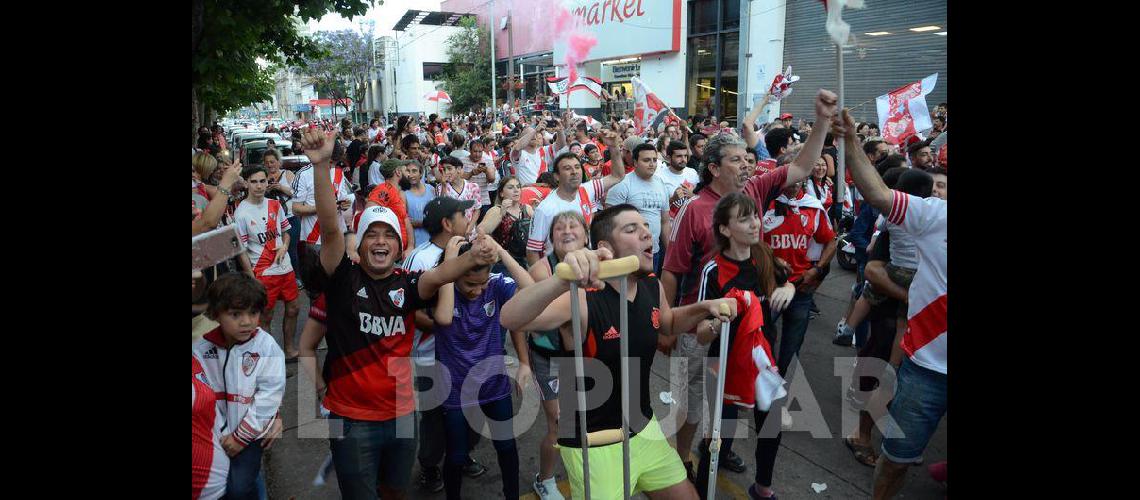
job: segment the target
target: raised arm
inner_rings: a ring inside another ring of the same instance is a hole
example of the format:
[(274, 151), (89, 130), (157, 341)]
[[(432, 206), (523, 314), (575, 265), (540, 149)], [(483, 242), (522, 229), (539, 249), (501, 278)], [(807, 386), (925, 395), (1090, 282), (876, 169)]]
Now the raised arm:
[(820, 89), (815, 100), (815, 109), (817, 117), (817, 126), (812, 127), (812, 131), (796, 159), (789, 167), (787, 178), (784, 184), (785, 188), (802, 181), (809, 177), (814, 167), (815, 160), (821, 156), (824, 141), (831, 123), (837, 111), (837, 94), (824, 89)]
[(236, 161), (233, 165), (227, 167), (219, 183), (218, 190), (210, 201), (200, 217), (192, 223), (192, 236), (216, 229), (225, 211), (229, 197), (228, 193), (240, 175), (241, 163)]
[(498, 256), (495, 244), (488, 235), (483, 234), (478, 237), (473, 244), (471, 250), (453, 259), (446, 260), (440, 265), (424, 273), (419, 281), (418, 290), (420, 297), (427, 298), (434, 296), (441, 286), (447, 283), (453, 282), (461, 277), (466, 272), (476, 267), (494, 264)]
[(303, 150), (313, 163), (313, 185), (318, 222), (321, 228), (320, 264), (327, 275), (332, 275), (345, 254), (345, 240), (339, 225), (336, 194), (339, 192), (333, 187), (329, 171), (332, 164), (331, 159), (334, 141), (336, 141), (335, 132), (325, 133), (310, 129), (302, 139)]
[(610, 174), (602, 179), (603, 187), (606, 191), (623, 180), (626, 174), (623, 162), (623, 156), (621, 152), (620, 137), (617, 133), (610, 131), (603, 131), (603, 141), (607, 146), (611, 152), (611, 170)]
[(537, 128), (529, 126), (525, 126), (524, 130), (516, 143), (517, 147), (512, 150), (510, 160), (516, 162), (519, 160), (519, 152), (527, 147), (533, 139), (534, 135), (538, 132)]
[(766, 93), (760, 103), (753, 108), (746, 116), (742, 124), (742, 136), (747, 143), (748, 147), (755, 148), (759, 142), (760, 138), (759, 132), (754, 129), (755, 122), (763, 110), (767, 105), (771, 96)]
[[(865, 201), (885, 214), (890, 213), (893, 200), (891, 190), (887, 187), (858, 144), (855, 129), (855, 124), (846, 108), (842, 112), (842, 117), (833, 123), (831, 129), (835, 137), (845, 140), (845, 164), (850, 171), (857, 188)], [(813, 127), (813, 136), (817, 130)]]
[[(440, 287), (438, 294), (437, 301), (432, 314), (435, 324), (442, 326), (447, 326), (451, 325), (453, 320), (454, 298), (454, 284), (449, 282)], [(461, 236), (454, 236), (447, 243), (444, 255), (444, 261), (453, 260), (458, 256), (459, 250), (465, 239)]]

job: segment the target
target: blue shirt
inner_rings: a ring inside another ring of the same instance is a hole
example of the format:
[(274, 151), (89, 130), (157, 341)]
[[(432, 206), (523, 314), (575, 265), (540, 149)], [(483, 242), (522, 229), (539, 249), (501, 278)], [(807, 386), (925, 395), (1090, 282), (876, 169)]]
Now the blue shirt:
[[(422, 224), (424, 216), (424, 209), (427, 203), (435, 197), (432, 189), (426, 188), (423, 195), (416, 195), (413, 191), (409, 190), (404, 191), (407, 201), (407, 212), (409, 218)], [(431, 240), (430, 236), (427, 230), (421, 227), (416, 227), (414, 231), (415, 242), (420, 245)]]
[(866, 250), (874, 230), (874, 225), (880, 214), (870, 203), (864, 201), (860, 206), (860, 210), (856, 217), (852, 227), (850, 239), (855, 248), (856, 254), (856, 260), (866, 262), (867, 258), (867, 254)]
[(504, 347), (500, 326), (500, 309), (515, 293), (518, 285), (512, 278), (493, 272), (487, 286), (479, 297), (473, 300), (468, 299), (456, 289), (452, 324), (445, 326), (436, 325), (435, 331), (436, 341), (435, 351), (438, 362), (447, 368), (452, 382), (448, 397), (443, 405), (445, 409), (455, 409), (497, 401), (510, 396), (510, 382), (502, 356)]

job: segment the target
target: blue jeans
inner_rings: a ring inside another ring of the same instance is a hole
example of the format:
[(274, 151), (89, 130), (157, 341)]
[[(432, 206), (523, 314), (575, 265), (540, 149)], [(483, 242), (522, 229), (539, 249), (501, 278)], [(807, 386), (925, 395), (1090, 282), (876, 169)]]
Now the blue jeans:
[(259, 494), (257, 483), (260, 470), (263, 451), (260, 445), (260, 439), (251, 443), (242, 451), (230, 459), (230, 467), (227, 482), (225, 498), (229, 500), (259, 500)]
[(492, 435), (502, 476), (504, 498), (516, 500), (519, 496), (519, 459), (511, 421), (513, 410), (510, 396), (502, 399), (475, 407), (467, 408), (468, 412), (481, 415), (474, 415), (470, 425), (463, 409), (444, 409), (444, 424), (447, 450), (443, 474), (447, 499), (461, 499), (462, 467), (469, 461), (469, 450), (473, 442), (472, 436), (477, 439), (479, 435), (472, 428), (483, 428), (484, 421), (487, 423)]
[(780, 337), (777, 360), (777, 364), (780, 374), (787, 380), (791, 379), (788, 369), (792, 358), (798, 354), (802, 346), (808, 326), (811, 305), (814, 292), (805, 293), (797, 291), (787, 308), (780, 312), (773, 315), (773, 324), (782, 317), (783, 321), (780, 331)]
[[(929, 441), (936, 430), (942, 417), (947, 411), (947, 375), (919, 366), (906, 357), (902, 362), (897, 375), (897, 388), (894, 398), (889, 405), (889, 412), (893, 421), (888, 421), (883, 431), (884, 437), (882, 447), (883, 455), (893, 463), (912, 463), (919, 460)], [(901, 432), (903, 437), (886, 438)]]
[(378, 499), (377, 486), (381, 485), (392, 490), (407, 490), (411, 479), (411, 472), (416, 450), (416, 441), (414, 437), (410, 438), (398, 437), (397, 427), (414, 428), (414, 413), (384, 421), (364, 421), (351, 419), (334, 413), (329, 416), (330, 423), (335, 419), (342, 421), (342, 437), (330, 437), (330, 447), (338, 483), (342, 497), (348, 499)]

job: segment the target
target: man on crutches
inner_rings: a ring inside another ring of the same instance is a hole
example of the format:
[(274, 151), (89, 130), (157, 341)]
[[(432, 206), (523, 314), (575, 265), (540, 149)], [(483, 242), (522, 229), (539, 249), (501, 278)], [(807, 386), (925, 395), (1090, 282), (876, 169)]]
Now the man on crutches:
[[(670, 336), (693, 329), (699, 321), (713, 316), (729, 322), (735, 315), (736, 301), (725, 299), (702, 301), (680, 308), (670, 308), (657, 279), (652, 276), (653, 243), (649, 225), (634, 206), (624, 204), (611, 207), (595, 214), (589, 231), (597, 249), (582, 249), (567, 254), (551, 278), (537, 284), (508, 301), (502, 308), (502, 325), (509, 329), (524, 331), (559, 329), (565, 345), (575, 347), (575, 374), (600, 384), (596, 391), (587, 383), (572, 397), (565, 391), (561, 406), (573, 409), (575, 434), (560, 436), (559, 444), (574, 498), (616, 499), (643, 492), (655, 499), (697, 499), (679, 457), (666, 440), (649, 403), (649, 375), (659, 335)], [(622, 377), (622, 351), (627, 352), (629, 365)], [(721, 313), (721, 303), (729, 305), (727, 314)], [(621, 320), (623, 308), (627, 314), (626, 326)], [(577, 410), (585, 405), (584, 419)]]

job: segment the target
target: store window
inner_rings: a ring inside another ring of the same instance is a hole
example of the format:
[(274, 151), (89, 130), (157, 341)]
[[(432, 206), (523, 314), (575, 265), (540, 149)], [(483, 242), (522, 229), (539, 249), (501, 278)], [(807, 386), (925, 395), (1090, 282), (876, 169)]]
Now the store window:
[(689, 39), (687, 70), (688, 93), (688, 112), (690, 116), (695, 115), (708, 116), (713, 110), (716, 87), (716, 35), (697, 36)]
[(737, 121), (739, 46), (740, 0), (689, 0), (689, 35), (686, 103), (689, 115), (716, 116), (718, 121), (727, 121), (734, 127)]
[(436, 80), (440, 78), (444, 71), (444, 63), (437, 63), (423, 62), (423, 80)]

